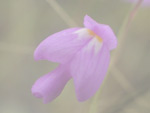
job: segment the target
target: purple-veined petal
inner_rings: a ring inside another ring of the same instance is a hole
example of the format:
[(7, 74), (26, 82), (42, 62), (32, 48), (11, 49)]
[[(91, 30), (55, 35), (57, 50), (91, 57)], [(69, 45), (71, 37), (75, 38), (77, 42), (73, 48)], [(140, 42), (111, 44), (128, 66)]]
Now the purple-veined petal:
[(87, 15), (86, 15), (84, 19), (84, 26), (89, 29), (93, 31), (93, 32), (104, 40), (105, 45), (107, 45), (108, 49), (111, 50), (115, 48), (116, 48), (117, 44), (117, 40), (115, 35), (111, 28), (107, 25), (97, 23), (97, 22)]
[(39, 78), (32, 87), (32, 93), (35, 97), (40, 98), (42, 98), (44, 103), (47, 103), (51, 101), (57, 97), (58, 95), (59, 97), (59, 95), (63, 89), (65, 85), (71, 77), (71, 75), (70, 77), (66, 69), (66, 66), (62, 65), (60, 66), (55, 70), (54, 71), (47, 74)]
[(81, 28), (72, 28), (70, 29), (69, 29), (62, 31), (50, 36), (47, 38), (42, 42), (40, 44), (37, 48), (34, 53), (34, 58), (37, 60), (47, 60), (64, 64), (65, 63), (73, 57), (78, 50), (84, 46), (84, 44), (90, 39), (88, 38), (84, 38), (84, 36), (79, 36), (78, 30), (79, 31), (83, 29)]
[(102, 44), (96, 47), (97, 46), (94, 46), (93, 42), (91, 42), (86, 46), (79, 52), (78, 53), (73, 60), (71, 64), (71, 74), (73, 78), (75, 86), (76, 94), (79, 101), (84, 101), (88, 99), (94, 95), (99, 88), (103, 81), (107, 71), (109, 63), (110, 57), (109, 51), (107, 47), (108, 46), (102, 45)]

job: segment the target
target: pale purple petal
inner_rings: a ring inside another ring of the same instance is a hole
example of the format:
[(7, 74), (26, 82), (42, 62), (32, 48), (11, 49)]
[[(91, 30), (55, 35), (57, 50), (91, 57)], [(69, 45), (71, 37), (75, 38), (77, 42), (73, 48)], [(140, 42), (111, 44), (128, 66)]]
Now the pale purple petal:
[[(150, 6), (150, 0), (143, 0), (142, 6)], [(137, 3), (139, 1), (137, 0), (123, 0), (126, 1), (133, 3)]]
[(97, 23), (97, 22), (87, 15), (86, 15), (84, 19), (84, 26), (91, 30), (96, 34), (101, 37), (104, 41), (105, 45), (107, 45), (108, 49), (111, 50), (115, 48), (116, 48), (117, 44), (117, 39), (114, 33), (111, 28), (107, 25)]
[(57, 33), (50, 36), (42, 42), (41, 43), (37, 48), (34, 53), (34, 56), (36, 60), (47, 60), (55, 62), (62, 63), (61, 64), (57, 69), (52, 72), (45, 75), (36, 81), (32, 88), (32, 94), (38, 98), (42, 98), (44, 102), (45, 103), (49, 102), (56, 98), (59, 95), (70, 78), (73, 77), (77, 97), (79, 101), (84, 101), (93, 96), (99, 88), (103, 81), (107, 71), (109, 63), (110, 57), (109, 49), (110, 50), (111, 50), (115, 48), (117, 44), (116, 36), (114, 34), (111, 28), (107, 25), (99, 24), (91, 18), (89, 16), (85, 16), (84, 22), (85, 28), (73, 28), (62, 31)]
[(94, 30), (98, 29), (97, 28), (97, 24), (99, 24), (93, 19), (87, 15), (84, 17), (84, 26), (89, 29)]
[(72, 58), (75, 54), (88, 40), (89, 39), (81, 38), (80, 38), (78, 34), (75, 32), (78, 31), (82, 28), (72, 28), (70, 29), (69, 29), (62, 31), (50, 36), (47, 38), (42, 42), (41, 43), (37, 48), (34, 53), (34, 58), (37, 60), (47, 60), (55, 62), (62, 63), (64, 64), (65, 63)]
[(40, 98), (42, 98), (44, 103), (47, 103), (53, 100), (54, 99), (58, 96), (59, 96), (59, 95), (63, 89), (65, 85), (71, 77), (70, 75), (69, 77), (69, 75), (65, 68), (67, 67), (65, 66), (59, 66), (57, 69), (52, 72), (49, 73), (39, 78), (32, 87), (32, 93), (35, 97)]
[(107, 47), (105, 45), (101, 46), (101, 47), (97, 53), (95, 50), (95, 46), (92, 47), (92, 46), (87, 45), (79, 52), (78, 53), (73, 60), (71, 64), (71, 74), (73, 78), (75, 86), (76, 94), (79, 101), (84, 101), (93, 96), (99, 88), (103, 81), (107, 71), (109, 63), (110, 57), (109, 51)]

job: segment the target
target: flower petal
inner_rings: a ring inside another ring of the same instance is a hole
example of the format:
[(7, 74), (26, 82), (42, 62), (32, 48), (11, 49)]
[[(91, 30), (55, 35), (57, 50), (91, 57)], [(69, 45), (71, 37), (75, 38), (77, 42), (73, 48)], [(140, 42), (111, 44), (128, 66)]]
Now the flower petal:
[(88, 38), (84, 38), (80, 37), (79, 36), (77, 32), (78, 31), (83, 30), (80, 28), (72, 28), (70, 29), (69, 29), (62, 31), (50, 36), (41, 43), (37, 48), (34, 53), (34, 58), (37, 60), (47, 60), (60, 63), (65, 63), (74, 56), (77, 51), (88, 41)]
[(104, 40), (104, 42), (107, 46), (109, 50), (111, 50), (115, 48), (116, 48), (117, 44), (117, 40), (115, 35), (111, 28), (107, 25), (97, 23), (97, 22), (87, 15), (86, 15), (84, 19), (84, 26), (86, 27), (94, 32)]
[(39, 98), (43, 98), (44, 103), (47, 103), (51, 101), (57, 97), (58, 95), (59, 97), (59, 95), (63, 89), (65, 85), (71, 77), (72, 76), (68, 76), (68, 73), (66, 71), (65, 66), (59, 66), (57, 69), (52, 72), (49, 73), (45, 75), (38, 79), (32, 87), (32, 93), (35, 97)]
[(107, 71), (109, 63), (110, 56), (108, 48), (104, 45), (100, 47), (102, 48), (98, 50), (100, 51), (99, 52), (95, 54), (94, 50), (94, 46), (89, 52), (89, 47), (87, 47), (87, 46), (80, 51), (75, 57), (71, 64), (71, 74), (73, 77), (74, 82), (75, 86), (76, 94), (79, 101), (84, 101), (93, 96), (99, 88), (103, 81)]
[[(142, 6), (143, 6), (147, 7), (150, 6), (150, 0), (143, 0), (142, 2)], [(137, 0), (123, 0), (126, 1), (134, 3), (137, 3), (139, 1)]]

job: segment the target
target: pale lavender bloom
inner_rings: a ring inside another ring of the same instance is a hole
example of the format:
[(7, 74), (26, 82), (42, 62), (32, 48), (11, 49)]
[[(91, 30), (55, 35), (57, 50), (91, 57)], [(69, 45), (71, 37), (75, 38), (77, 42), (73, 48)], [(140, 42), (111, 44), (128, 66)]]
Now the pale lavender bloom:
[(79, 101), (84, 101), (93, 96), (99, 88), (103, 81), (107, 71), (110, 60), (110, 50), (116, 48), (117, 44), (117, 40), (112, 30), (108, 25), (100, 24), (98, 23), (88, 16), (85, 16), (84, 21), (84, 28), (71, 28), (57, 33), (50, 36), (46, 39), (39, 45), (35, 51), (34, 56), (35, 60), (47, 60), (60, 63), (60, 66), (55, 70), (43, 76), (35, 82), (35, 83), (32, 88), (32, 94), (38, 98), (42, 98), (45, 104), (46, 103), (51, 101), (54, 99), (60, 94), (64, 87), (67, 82), (72, 78), (73, 78), (75, 86), (76, 95)]
[[(142, 5), (143, 6), (150, 6), (150, 0), (143, 0)], [(125, 0), (132, 3), (136, 3), (140, 0)]]

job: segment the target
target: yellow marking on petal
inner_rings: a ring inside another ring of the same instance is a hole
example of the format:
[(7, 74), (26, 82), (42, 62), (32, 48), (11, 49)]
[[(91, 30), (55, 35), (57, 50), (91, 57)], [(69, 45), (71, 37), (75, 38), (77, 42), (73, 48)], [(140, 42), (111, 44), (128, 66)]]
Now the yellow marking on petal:
[(103, 42), (102, 38), (96, 35), (96, 39), (97, 38), (99, 42)]
[(102, 43), (103, 39), (97, 35), (92, 31), (88, 29), (88, 33), (93, 36), (97, 38), (100, 43), (101, 41)]
[(93, 36), (97, 35), (92, 31), (88, 29), (88, 33)]

